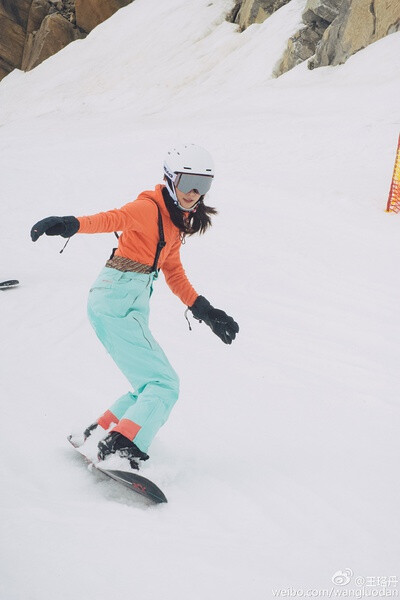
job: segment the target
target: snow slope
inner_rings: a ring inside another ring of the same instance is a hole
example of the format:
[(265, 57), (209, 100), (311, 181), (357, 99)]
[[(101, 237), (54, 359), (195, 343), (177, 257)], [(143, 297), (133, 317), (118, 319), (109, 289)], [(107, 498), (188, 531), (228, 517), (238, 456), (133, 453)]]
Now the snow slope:
[[(1, 293), (2, 464), (0, 598), (6, 600), (51, 600), (127, 598), (155, 599), (272, 598), (276, 589), (351, 591), (332, 584), (333, 573), (350, 567), (358, 577), (399, 577), (399, 400), (398, 347), (400, 336), (398, 297), (399, 217), (384, 213), (399, 129), (400, 34), (394, 34), (360, 52), (341, 67), (308, 71), (303, 64), (277, 80), (270, 77), (287, 39), (300, 23), (304, 0), (293, 0), (264, 23), (240, 34), (224, 19), (233, 2), (222, 0), (136, 0), (93, 31), (29, 73), (14, 72), (0, 83), (1, 279), (19, 278), (20, 288)], [(160, 431), (143, 472), (153, 477), (167, 494), (169, 504), (150, 508), (128, 491), (89, 472), (64, 438), (73, 430), (82, 430), (129, 388), (91, 331), (84, 312), (87, 292), (115, 242), (112, 235), (75, 236), (61, 256), (62, 238), (29, 241), (30, 226), (49, 214), (88, 214), (119, 206), (160, 181), (162, 156), (171, 144), (188, 140), (207, 146), (216, 159), (217, 175), (208, 201), (220, 209), (211, 231), (201, 238), (191, 238), (182, 249), (182, 259), (196, 289), (237, 319), (242, 329), (235, 343), (227, 348), (203, 325), (195, 323), (189, 333), (181, 304), (160, 279), (152, 299), (152, 329), (181, 376), (181, 397), (167, 425)]]

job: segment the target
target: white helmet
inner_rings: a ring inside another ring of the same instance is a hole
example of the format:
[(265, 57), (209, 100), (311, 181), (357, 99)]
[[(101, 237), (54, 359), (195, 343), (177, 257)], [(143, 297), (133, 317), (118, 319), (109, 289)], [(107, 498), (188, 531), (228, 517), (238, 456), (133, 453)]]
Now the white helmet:
[(183, 192), (187, 193), (195, 188), (203, 196), (209, 191), (214, 175), (214, 164), (211, 156), (208, 151), (201, 147), (194, 144), (185, 144), (169, 150), (164, 161), (164, 171), (166, 182), (166, 186), (176, 205), (183, 210), (188, 211), (179, 204), (176, 194), (176, 187)]

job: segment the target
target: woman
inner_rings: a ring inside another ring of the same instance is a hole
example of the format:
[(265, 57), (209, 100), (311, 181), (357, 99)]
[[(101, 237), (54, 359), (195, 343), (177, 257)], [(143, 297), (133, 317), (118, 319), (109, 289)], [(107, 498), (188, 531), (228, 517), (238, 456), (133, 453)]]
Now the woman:
[(160, 267), (170, 288), (193, 313), (194, 318), (207, 324), (224, 343), (231, 344), (239, 330), (237, 323), (223, 311), (212, 307), (209, 301), (194, 290), (187, 277), (180, 261), (180, 246), (186, 235), (205, 232), (211, 224), (210, 216), (217, 212), (204, 204), (204, 198), (211, 186), (214, 175), (213, 160), (206, 150), (192, 143), (169, 151), (164, 163), (164, 185), (157, 185), (155, 190), (142, 192), (138, 198), (119, 209), (83, 217), (48, 217), (35, 224), (30, 233), (34, 242), (42, 235), (60, 235), (66, 239), (77, 233), (96, 233), (122, 231), (117, 248), (102, 270), (90, 291), (88, 305), (88, 315), (95, 332), (120, 369), (128, 379), (134, 390), (121, 397), (93, 424), (84, 431), (85, 441), (97, 427), (103, 428), (104, 434), (98, 445), (98, 459), (103, 460), (113, 452), (129, 460), (132, 468), (139, 469), (139, 461), (148, 459), (147, 451), (158, 430), (166, 421), (179, 395), (179, 379), (162, 350), (149, 331), (149, 301)]

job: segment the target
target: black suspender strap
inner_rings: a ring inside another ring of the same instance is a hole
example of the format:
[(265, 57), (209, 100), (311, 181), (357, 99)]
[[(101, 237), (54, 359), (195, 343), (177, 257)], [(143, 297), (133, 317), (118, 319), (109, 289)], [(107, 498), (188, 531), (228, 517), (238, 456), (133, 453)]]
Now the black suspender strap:
[(156, 204), (158, 212), (158, 222), (159, 240), (157, 246), (154, 262), (152, 268), (152, 272), (157, 271), (159, 258), (162, 250), (166, 245), (163, 226), (163, 222), (161, 212), (159, 206), (156, 201), (152, 201)]
[[(114, 247), (112, 250), (112, 252), (110, 256), (109, 260), (113, 259), (116, 251), (117, 249), (117, 247)], [(119, 234), (115, 231), (114, 232), (115, 235), (118, 241), (119, 238)]]

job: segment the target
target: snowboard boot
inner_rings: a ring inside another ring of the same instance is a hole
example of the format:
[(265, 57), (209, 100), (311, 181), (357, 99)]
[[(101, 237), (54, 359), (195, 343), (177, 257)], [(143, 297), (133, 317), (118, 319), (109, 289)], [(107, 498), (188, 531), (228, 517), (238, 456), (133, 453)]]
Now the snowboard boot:
[(83, 431), (84, 441), (85, 441), (89, 438), (93, 431), (98, 427), (98, 423), (96, 422), (86, 428), (84, 432)]
[(120, 457), (129, 459), (131, 468), (138, 470), (139, 468), (139, 460), (146, 460), (150, 457), (141, 451), (133, 442), (118, 432), (111, 431), (103, 440), (101, 440), (98, 445), (98, 460), (104, 460), (108, 455), (117, 453)]

